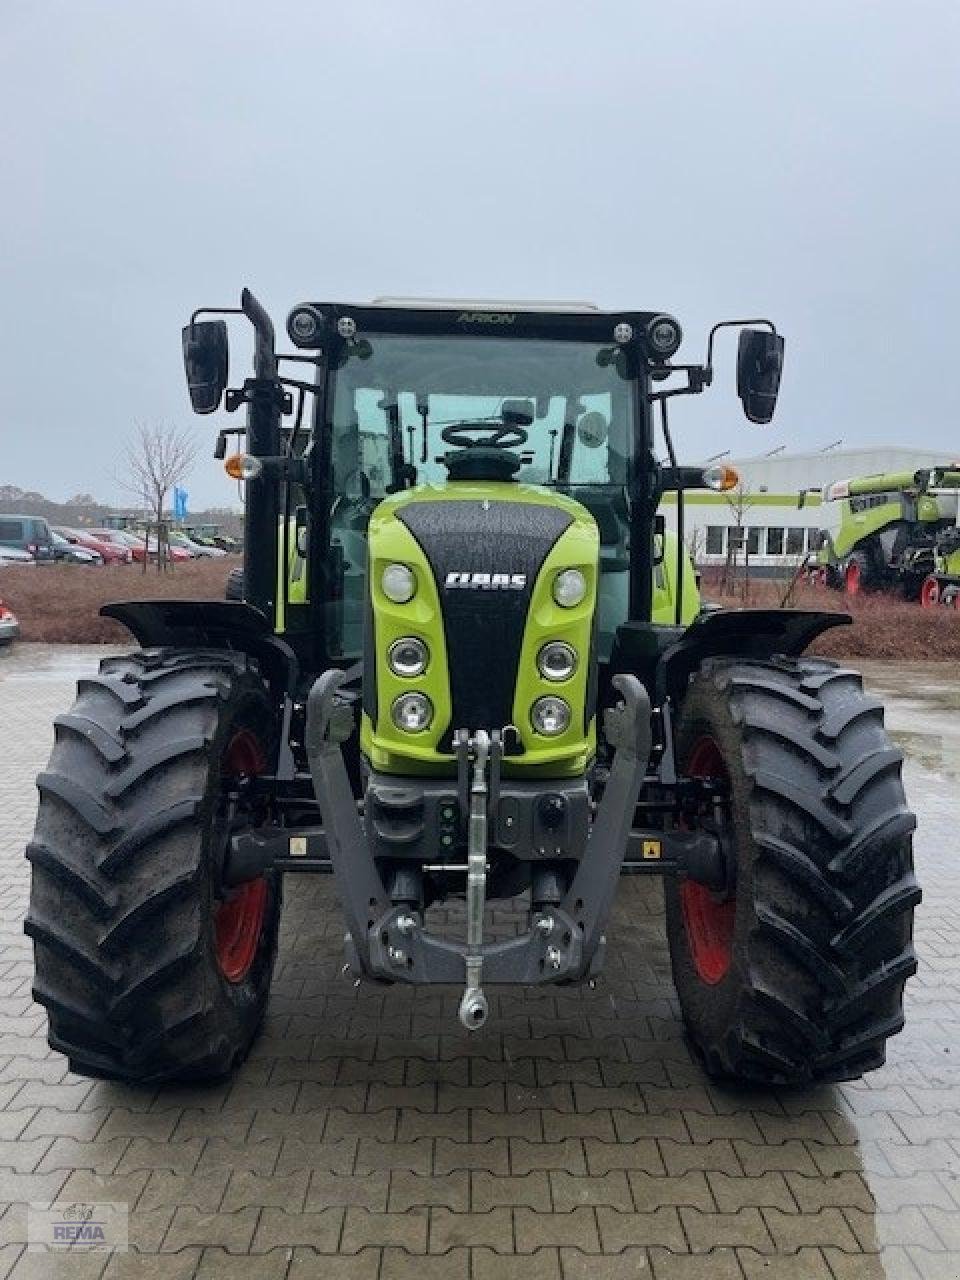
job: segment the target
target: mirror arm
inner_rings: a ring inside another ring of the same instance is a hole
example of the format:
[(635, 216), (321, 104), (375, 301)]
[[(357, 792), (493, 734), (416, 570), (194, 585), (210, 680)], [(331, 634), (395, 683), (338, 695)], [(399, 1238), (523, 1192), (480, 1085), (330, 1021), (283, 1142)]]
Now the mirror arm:
[(245, 314), (241, 308), (222, 308), (202, 307), (195, 310), (190, 317), (189, 324), (192, 332), (198, 317), (204, 315), (234, 315)]
[(239, 446), (239, 438), (246, 433), (246, 426), (219, 429), (213, 457), (218, 460), (222, 460), (226, 456), (227, 438), (234, 435), (237, 436)]
[(319, 394), (322, 389), (317, 384), (304, 382), (296, 379), (280, 376), (276, 380), (284, 386), (295, 388), (305, 393)]
[(279, 482), (292, 483), (309, 488), (309, 476), (307, 460), (302, 457), (292, 457), (285, 454), (276, 456), (261, 456), (256, 460), (260, 463), (261, 469), (258, 478)]
[(321, 352), (318, 356), (313, 356), (290, 353), (278, 353), (276, 357), (277, 361), (290, 361), (310, 364), (319, 367), (326, 363), (325, 357)]
[(687, 381), (685, 385), (656, 392), (651, 392), (648, 396), (648, 402), (652, 404), (658, 402), (662, 404), (667, 399), (683, 395), (699, 394), (709, 385), (712, 379), (712, 371), (700, 365), (673, 365), (667, 367), (667, 373), (680, 372), (686, 373)]
[(711, 385), (713, 378), (713, 352), (715, 337), (720, 329), (729, 328), (736, 328), (740, 329), (750, 326), (764, 327), (769, 329), (772, 334), (776, 335), (777, 331), (773, 322), (764, 318), (746, 319), (728, 320), (716, 323), (709, 332), (706, 358), (704, 368), (706, 385)]
[(240, 389), (227, 389), (225, 399), (225, 411), (232, 413), (243, 405), (251, 402), (259, 395), (266, 395), (274, 398), (282, 414), (290, 414), (293, 405), (292, 396), (281, 387), (277, 378), (247, 378)]

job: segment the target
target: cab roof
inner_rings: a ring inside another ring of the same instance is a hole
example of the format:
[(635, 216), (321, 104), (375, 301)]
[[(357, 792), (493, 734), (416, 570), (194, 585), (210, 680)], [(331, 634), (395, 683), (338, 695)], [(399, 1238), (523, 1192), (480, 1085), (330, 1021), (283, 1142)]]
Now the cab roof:
[[(614, 327), (621, 322), (629, 323), (639, 337), (651, 319), (663, 312), (626, 310), (602, 311), (591, 303), (572, 301), (508, 301), (381, 297), (368, 304), (326, 301), (300, 303), (291, 310), (287, 320), (287, 334), (298, 348), (317, 349), (339, 340), (338, 322), (352, 320), (357, 336), (381, 332), (428, 336), (437, 335), (490, 336), (535, 339), (563, 339), (614, 343)], [(308, 338), (293, 320), (307, 311), (316, 323)]]

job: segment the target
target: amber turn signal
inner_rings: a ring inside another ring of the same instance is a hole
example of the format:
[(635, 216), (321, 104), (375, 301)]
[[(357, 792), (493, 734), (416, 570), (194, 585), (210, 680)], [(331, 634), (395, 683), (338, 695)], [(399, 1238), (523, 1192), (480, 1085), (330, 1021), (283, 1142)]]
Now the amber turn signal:
[(733, 466), (722, 464), (705, 469), (703, 473), (704, 484), (710, 489), (722, 492), (734, 489), (740, 482), (740, 474)]
[(230, 477), (237, 480), (248, 480), (259, 476), (262, 471), (262, 464), (260, 460), (248, 454), (238, 453), (227, 458), (224, 464), (225, 470)]

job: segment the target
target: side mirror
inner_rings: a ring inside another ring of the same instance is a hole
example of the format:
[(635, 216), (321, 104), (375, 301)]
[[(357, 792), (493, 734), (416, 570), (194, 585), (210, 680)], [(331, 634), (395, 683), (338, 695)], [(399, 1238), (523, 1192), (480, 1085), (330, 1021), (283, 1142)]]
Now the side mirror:
[(195, 322), (184, 327), (182, 335), (183, 357), (187, 383), (193, 410), (200, 415), (215, 412), (220, 404), (228, 380), (228, 339), (226, 322), (221, 320)]
[(737, 364), (737, 391), (748, 421), (765, 425), (772, 420), (777, 400), (783, 362), (784, 340), (781, 335), (761, 330), (745, 329), (740, 331)]

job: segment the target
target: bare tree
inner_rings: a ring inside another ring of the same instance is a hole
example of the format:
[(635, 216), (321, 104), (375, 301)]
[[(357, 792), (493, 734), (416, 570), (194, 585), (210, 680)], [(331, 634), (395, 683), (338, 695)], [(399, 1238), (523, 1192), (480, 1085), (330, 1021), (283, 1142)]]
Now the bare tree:
[[(124, 475), (121, 481), (129, 491), (136, 493), (149, 515), (149, 524), (156, 526), (158, 567), (162, 567), (169, 558), (164, 556), (164, 519), (170, 493), (188, 474), (196, 456), (197, 446), (195, 438), (185, 430), (160, 423), (154, 424), (141, 424), (137, 426), (134, 437), (128, 444), (123, 455)], [(147, 536), (149, 542), (150, 532), (148, 524)]]
[(702, 559), (706, 550), (706, 530), (702, 528), (695, 528), (686, 535), (687, 549), (695, 569), (702, 569)]
[(728, 506), (733, 518), (733, 526), (728, 528), (727, 541), (727, 553), (722, 580), (723, 589), (735, 590), (735, 582), (737, 575), (737, 559), (739, 552), (743, 551), (743, 577), (741, 585), (741, 594), (744, 605), (749, 602), (750, 587), (749, 548), (749, 534), (746, 528), (746, 519), (754, 504), (751, 490), (741, 482), (725, 495)]

